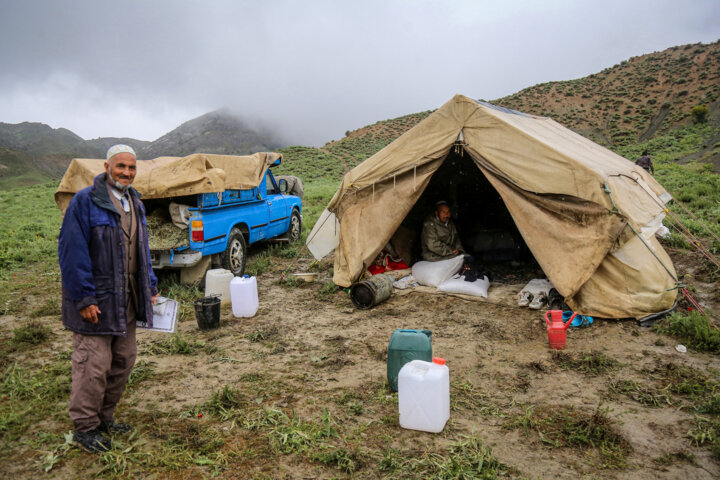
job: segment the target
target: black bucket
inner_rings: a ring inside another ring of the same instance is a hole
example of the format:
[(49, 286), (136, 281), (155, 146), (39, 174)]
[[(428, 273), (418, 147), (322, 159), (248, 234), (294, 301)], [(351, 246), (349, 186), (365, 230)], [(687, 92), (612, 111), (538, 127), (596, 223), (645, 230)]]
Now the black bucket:
[(390, 297), (392, 289), (393, 278), (387, 275), (382, 274), (378, 274), (358, 283), (354, 284), (350, 287), (350, 296), (353, 303), (358, 309), (368, 309), (384, 301)]
[(213, 296), (201, 298), (195, 301), (194, 305), (197, 322), (200, 330), (208, 330), (218, 328), (220, 321), (221, 299)]

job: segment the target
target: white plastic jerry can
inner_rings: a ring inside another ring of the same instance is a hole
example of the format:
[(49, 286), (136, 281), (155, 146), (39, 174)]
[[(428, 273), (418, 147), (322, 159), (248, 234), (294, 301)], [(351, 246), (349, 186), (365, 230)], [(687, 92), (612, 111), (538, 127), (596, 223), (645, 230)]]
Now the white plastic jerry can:
[(400, 427), (434, 433), (438, 433), (442, 431), (450, 415), (450, 392), (449, 371), (444, 359), (435, 357), (432, 362), (420, 360), (413, 360), (405, 364), (401, 369), (398, 376), (399, 419)]
[(230, 283), (230, 295), (232, 303), (232, 312), (235, 317), (252, 317), (256, 314), (259, 304), (256, 277), (245, 275), (242, 277), (234, 277)]
[(224, 269), (212, 269), (207, 271), (205, 279), (205, 297), (216, 296), (220, 297), (222, 304), (228, 303), (231, 301), (230, 290), (230, 283), (233, 277), (233, 275), (231, 271)]

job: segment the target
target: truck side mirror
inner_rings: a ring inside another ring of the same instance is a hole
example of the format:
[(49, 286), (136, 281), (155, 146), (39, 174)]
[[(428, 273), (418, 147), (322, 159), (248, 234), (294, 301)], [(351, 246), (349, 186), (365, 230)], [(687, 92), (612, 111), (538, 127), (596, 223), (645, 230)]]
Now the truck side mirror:
[(280, 179), (278, 182), (278, 184), (280, 192), (284, 194), (287, 193), (288, 189), (288, 184), (286, 180), (284, 179)]

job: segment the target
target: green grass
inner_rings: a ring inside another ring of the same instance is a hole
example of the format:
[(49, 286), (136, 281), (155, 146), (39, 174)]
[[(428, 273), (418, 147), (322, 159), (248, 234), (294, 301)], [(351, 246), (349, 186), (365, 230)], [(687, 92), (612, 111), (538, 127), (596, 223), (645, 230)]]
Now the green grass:
[(558, 364), (564, 369), (583, 373), (588, 375), (595, 376), (603, 374), (609, 371), (617, 370), (621, 366), (619, 362), (599, 351), (594, 351), (587, 353), (570, 353), (558, 351), (553, 351), (553, 361)]
[(462, 437), (452, 442), (445, 451), (426, 451), (418, 458), (409, 458), (407, 452), (389, 447), (385, 450), (380, 465), (380, 470), (386, 472), (394, 478), (431, 479), (494, 479), (506, 473), (510, 473), (508, 468), (494, 457), (490, 448), (476, 435)]
[(717, 326), (710, 323), (710, 318), (695, 311), (685, 313), (674, 313), (660, 321), (653, 326), (653, 330), (659, 333), (671, 335), (688, 347), (700, 351), (715, 353), (720, 353), (720, 331)]
[(653, 387), (633, 380), (623, 379), (619, 379), (609, 382), (609, 390), (611, 394), (618, 394), (623, 395), (647, 407), (659, 407), (672, 405), (670, 394), (662, 389)]
[[(4, 368), (0, 377), (0, 390), (2, 397), (0, 403), (0, 439), (4, 445), (16, 439), (39, 421), (51, 418), (60, 412), (54, 408), (57, 402), (68, 399), (70, 391), (70, 361), (62, 360), (57, 362), (34, 366), (27, 368), (14, 363)], [(0, 453), (0, 460), (9, 453), (3, 449)]]
[(168, 338), (151, 342), (144, 348), (144, 353), (154, 355), (196, 355), (200, 353), (204, 353), (210, 355), (216, 353), (220, 350), (213, 345), (200, 341), (190, 340), (179, 333), (174, 333)]
[(49, 339), (51, 335), (51, 329), (39, 321), (31, 320), (26, 325), (13, 330), (13, 334), (12, 343), (16, 346), (21, 347), (19, 346), (39, 345)]
[(57, 257), (57, 238), (61, 221), (61, 213), (55, 204), (53, 196), (57, 183), (47, 183), (29, 187), (12, 189), (0, 193), (0, 212), (4, 220), (0, 224), (0, 279), (7, 279), (9, 274), (32, 263), (40, 263), (51, 264)]
[(614, 421), (609, 418), (607, 410), (599, 407), (593, 410), (561, 406), (531, 406), (526, 408), (525, 413), (509, 418), (505, 424), (505, 428), (520, 429), (527, 434), (537, 434), (539, 442), (553, 448), (573, 448), (585, 451), (589, 455), (596, 457), (598, 465), (603, 468), (618, 469), (623, 469), (627, 467), (627, 458), (633, 452), (629, 443), (617, 429)]

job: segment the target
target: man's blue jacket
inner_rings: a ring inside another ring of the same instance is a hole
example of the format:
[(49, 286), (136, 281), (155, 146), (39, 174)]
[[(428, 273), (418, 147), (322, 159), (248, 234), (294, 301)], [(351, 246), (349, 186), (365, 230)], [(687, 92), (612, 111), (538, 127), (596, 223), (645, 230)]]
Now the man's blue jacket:
[[(75, 332), (94, 335), (127, 335), (126, 294), (126, 260), (124, 236), (118, 212), (109, 197), (106, 180), (106, 172), (95, 177), (93, 185), (78, 192), (71, 201), (64, 216), (58, 242), (58, 253), (62, 279), (62, 316), (64, 327)], [(146, 321), (152, 326), (152, 296), (157, 294), (157, 280), (151, 265), (144, 206), (139, 198), (139, 193), (131, 187), (129, 191), (136, 212), (138, 253), (137, 274), (138, 297), (136, 317), (140, 321)], [(85, 321), (79, 313), (81, 309), (94, 304), (101, 310), (97, 325)]]

